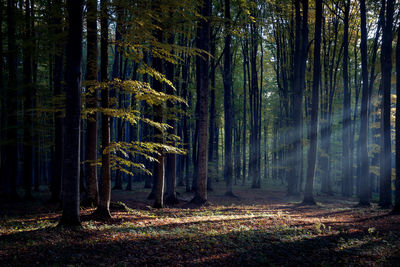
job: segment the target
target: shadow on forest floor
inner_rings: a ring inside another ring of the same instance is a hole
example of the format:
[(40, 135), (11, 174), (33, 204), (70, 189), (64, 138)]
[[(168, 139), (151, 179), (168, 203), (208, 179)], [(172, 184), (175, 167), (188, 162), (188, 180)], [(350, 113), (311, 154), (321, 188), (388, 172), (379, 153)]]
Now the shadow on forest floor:
[[(82, 230), (72, 231), (56, 227), (60, 214), (44, 202), (38, 202), (22, 208), (21, 203), (15, 203), (16, 209), (0, 219), (0, 266), (64, 265), (137, 266), (151, 265), (168, 266), (195, 266), (199, 265), (212, 266), (293, 266), (352, 265), (397, 266), (400, 262), (400, 215), (390, 215), (388, 210), (379, 209), (374, 206), (369, 208), (355, 208), (353, 199), (318, 197), (318, 206), (299, 206), (300, 197), (287, 198), (284, 192), (276, 190), (252, 190), (237, 187), (236, 192), (241, 199), (223, 199), (224, 188), (218, 188), (209, 194), (210, 205), (206, 207), (187, 209), (183, 208), (185, 201), (175, 207), (158, 210), (151, 208), (151, 202), (146, 199), (148, 192), (140, 190), (134, 193), (122, 191), (113, 191), (113, 201), (123, 201), (131, 210), (126, 212), (118, 211), (113, 212), (113, 220), (105, 223), (91, 219), (90, 215), (94, 209), (82, 209)], [(181, 193), (182, 198), (186, 199), (190, 198), (190, 194)], [(8, 204), (7, 209), (12, 209), (14, 204)], [(26, 215), (24, 211), (28, 209), (32, 209)], [(2, 210), (7, 211), (3, 205)]]

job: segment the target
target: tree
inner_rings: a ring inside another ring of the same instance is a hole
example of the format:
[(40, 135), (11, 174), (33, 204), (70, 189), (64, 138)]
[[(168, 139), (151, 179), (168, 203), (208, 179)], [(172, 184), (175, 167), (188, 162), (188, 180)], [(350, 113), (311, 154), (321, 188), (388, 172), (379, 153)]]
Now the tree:
[[(101, 129), (102, 133), (102, 146), (101, 184), (99, 192), (99, 204), (97, 209), (94, 214), (101, 219), (106, 220), (111, 218), (110, 210), (111, 186), (110, 159), (110, 152), (108, 148), (110, 144), (110, 116), (104, 111), (109, 108), (109, 89), (108, 85), (105, 85), (101, 93), (101, 106), (103, 110), (102, 115), (102, 125)], [(101, 28), (100, 51), (101, 67), (100, 65), (101, 82), (107, 83), (108, 79), (108, 6), (108, 0), (101, 0), (100, 5), (100, 24)]]
[[(209, 59), (208, 55), (198, 55), (196, 58), (196, 69), (197, 83), (196, 85), (198, 89), (199, 95), (197, 96), (199, 100), (198, 127), (198, 143), (197, 172), (196, 176), (197, 180), (195, 195), (191, 202), (200, 205), (206, 204), (207, 198), (207, 189), (206, 191), (207, 183), (207, 150), (208, 128), (208, 115), (209, 79), (208, 75)], [(212, 5), (210, 0), (204, 0), (201, 2), (200, 13), (204, 18), (199, 21), (196, 38), (196, 47), (206, 52), (209, 52), (210, 24), (209, 17), (211, 14)]]
[(226, 196), (233, 196), (232, 187), (233, 170), (232, 151), (232, 125), (233, 121), (232, 118), (233, 114), (232, 103), (232, 70), (231, 63), (232, 59), (231, 50), (231, 32), (230, 25), (231, 23), (230, 0), (225, 0), (225, 29), (226, 33), (225, 37), (224, 58), (223, 82), (224, 86), (224, 103), (225, 135), (225, 156), (224, 173), (224, 177), (226, 181)]
[(25, 199), (31, 199), (32, 197), (31, 189), (32, 185), (33, 152), (32, 143), (32, 132), (33, 128), (32, 121), (33, 99), (32, 74), (32, 55), (31, 32), (31, 21), (30, 0), (25, 0), (25, 34), (24, 38), (23, 61), (23, 72), (24, 92), (25, 96), (24, 103), (24, 148), (24, 175)]
[(64, 164), (62, 186), (62, 194), (63, 212), (60, 223), (61, 225), (70, 226), (80, 226), (80, 220), (79, 182), (80, 168), (80, 145), (81, 99), (81, 72), (82, 50), (83, 7), (83, 0), (67, 0), (66, 4), (68, 15), (68, 32), (66, 52), (66, 74), (65, 78), (66, 84), (65, 90), (66, 94), (66, 104), (65, 131), (69, 134), (65, 135), (64, 160)]
[(304, 197), (303, 204), (315, 204), (313, 193), (313, 188), (315, 172), (316, 158), (317, 147), (318, 127), (318, 116), (319, 94), (319, 88), (321, 73), (321, 64), (320, 60), (321, 46), (321, 36), (322, 14), (322, 0), (316, 0), (315, 34), (314, 55), (314, 60), (312, 98), (312, 102), (310, 134), (310, 146), (308, 156), (308, 160), (307, 177)]
[[(5, 112), (6, 114), (5, 104), (6, 100), (3, 96), (2, 99), (0, 103), (1, 107), (0, 110), (1, 114), (0, 125), (0, 136), (4, 141), (5, 139), (6, 117)], [(3, 75), (5, 69), (4, 62), (3, 60), (0, 60), (0, 74), (1, 72), (0, 79), (0, 95), (2, 96), (6, 95), (4, 84), (4, 80)], [(3, 156), (1, 156), (0, 165), (0, 175), (2, 179), (0, 186), (2, 191), (6, 191), (6, 188), (2, 188), (7, 184), (3, 183), (3, 179), (6, 178), (5, 165), (5, 161)], [(0, 25), (3, 25), (4, 15), (3, 16), (4, 10), (4, 1), (0, 0)], [(4, 56), (3, 45), (3, 41), (0, 41), (0, 57), (3, 58)], [(4, 152), (4, 147), (2, 144), (0, 147), (0, 155), (4, 155), (5, 151)], [(0, 29), (0, 40), (3, 40), (3, 30), (1, 26)]]
[(361, 57), (362, 79), (362, 98), (361, 102), (360, 125), (360, 134), (359, 138), (360, 152), (360, 166), (359, 179), (361, 183), (360, 186), (360, 199), (359, 204), (362, 206), (370, 206), (370, 190), (369, 167), (368, 150), (367, 146), (368, 142), (368, 116), (369, 102), (368, 77), (367, 54), (367, 39), (366, 16), (366, 7), (365, 0), (360, 0), (361, 31)]
[(302, 118), (303, 113), (302, 108), (303, 94), (305, 79), (305, 68), (307, 56), (308, 36), (308, 0), (302, 0), (303, 14), (301, 17), (300, 8), (300, 0), (295, 0), (295, 21), (296, 25), (295, 32), (295, 49), (293, 73), (293, 81), (292, 86), (293, 90), (292, 99), (293, 106), (292, 115), (293, 124), (292, 139), (293, 144), (292, 157), (292, 162), (291, 171), (289, 175), (288, 188), (288, 195), (295, 195), (299, 193), (300, 187), (302, 152), (301, 147), (303, 127)]
[(8, 142), (5, 146), (6, 161), (4, 166), (7, 166), (6, 180), (7, 192), (8, 198), (14, 199), (18, 198), (17, 189), (17, 169), (18, 157), (16, 136), (17, 138), (17, 94), (17, 55), (16, 32), (15, 9), (15, 0), (7, 0), (7, 27), (8, 49), (8, 84), (6, 98), (6, 108), (7, 120), (6, 137)]
[[(62, 111), (55, 112), (54, 134), (55, 138), (54, 155), (54, 165), (52, 170), (51, 191), (51, 197), (50, 201), (57, 202), (60, 200), (61, 184), (63, 172), (64, 152), (64, 120)], [(55, 40), (54, 49), (54, 77), (53, 86), (54, 91), (53, 93), (54, 97), (60, 99), (62, 95), (62, 84), (64, 68), (64, 40), (59, 37)], [(59, 0), (54, 0), (53, 5), (54, 11), (52, 19), (52, 23), (54, 26), (54, 34), (59, 36), (63, 34), (62, 23), (62, 2)]]
[[(155, 208), (164, 208), (164, 188), (165, 172), (164, 165), (165, 167), (164, 158), (164, 153), (162, 148), (159, 148), (156, 157), (157, 162), (155, 163), (153, 168), (154, 182), (153, 189), (154, 187), (155, 200), (153, 206)], [(153, 109), (154, 117), (154, 121), (157, 123), (163, 123), (163, 108), (162, 104), (156, 104)], [(162, 59), (158, 57), (154, 57), (152, 61), (153, 68), (159, 73), (163, 73), (163, 66)], [(163, 143), (163, 131), (159, 129), (155, 129), (155, 135), (157, 135), (154, 140), (159, 143)], [(153, 87), (157, 92), (162, 92), (162, 82), (154, 78), (153, 83)], [(162, 44), (163, 35), (161, 30), (156, 30), (155, 37)]]
[(344, 30), (343, 45), (344, 49), (343, 66), (343, 86), (344, 90), (343, 105), (342, 146), (343, 155), (342, 164), (342, 173), (343, 189), (342, 191), (344, 196), (351, 196), (353, 192), (353, 186), (351, 173), (350, 168), (353, 168), (350, 165), (350, 154), (349, 147), (350, 149), (351, 126), (351, 116), (350, 99), (351, 95), (349, 89), (348, 64), (349, 31), (349, 22), (350, 4), (350, 0), (346, 0), (345, 6), (344, 23)]
[(382, 0), (382, 7), (386, 6), (382, 40), (381, 55), (382, 77), (383, 97), (382, 110), (383, 110), (382, 114), (383, 136), (382, 140), (383, 148), (382, 146), (381, 170), (380, 187), (379, 205), (386, 208), (392, 205), (391, 174), (392, 173), (391, 168), (392, 155), (391, 148), (391, 128), (390, 124), (391, 116), (391, 83), (392, 61), (392, 30), (393, 24), (394, 4), (394, 0)]
[[(398, 97), (397, 96), (396, 102), (396, 158), (396, 168), (395, 191), (395, 204), (393, 210), (395, 212), (400, 212), (400, 97)], [(400, 26), (397, 32), (397, 36), (396, 57), (396, 95), (400, 96)]]
[[(176, 172), (177, 168), (176, 154), (172, 153), (168, 153), (166, 157), (166, 168), (165, 172), (166, 188), (166, 196), (165, 203), (171, 205), (178, 204), (179, 202), (176, 195)], [(169, 61), (166, 65), (166, 77), (169, 81), (174, 82), (174, 64)], [(176, 123), (174, 119), (167, 120), (167, 124), (171, 126), (171, 128), (167, 130), (169, 135), (176, 135)], [(168, 44), (173, 46), (174, 42), (175, 35), (172, 34), (168, 39)], [(171, 86), (167, 86), (167, 94), (172, 95), (174, 94), (174, 90)], [(167, 107), (172, 110), (174, 107), (174, 101), (167, 101)], [(175, 141), (172, 141), (171, 145), (174, 146), (176, 145)]]
[[(88, 114), (87, 119), (87, 162), (87, 191), (88, 189), (86, 204), (90, 206), (97, 206), (99, 197), (98, 194), (97, 169), (97, 110), (92, 113)], [(97, 63), (98, 52), (97, 41), (97, 0), (87, 0), (87, 55), (86, 80), (91, 81), (97, 81), (98, 70)], [(97, 90), (95, 86), (91, 87), (88, 87), (87, 104), (87, 109), (97, 109)]]

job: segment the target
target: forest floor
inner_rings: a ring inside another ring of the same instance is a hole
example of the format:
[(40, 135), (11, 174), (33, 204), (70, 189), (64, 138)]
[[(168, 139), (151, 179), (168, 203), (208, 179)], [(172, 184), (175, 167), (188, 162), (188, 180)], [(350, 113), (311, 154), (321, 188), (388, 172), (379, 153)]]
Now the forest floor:
[[(209, 193), (209, 205), (201, 208), (193, 208), (184, 201), (177, 206), (158, 210), (151, 208), (151, 202), (146, 200), (148, 190), (122, 191), (113, 191), (113, 201), (122, 201), (129, 207), (129, 211), (112, 211), (113, 219), (105, 223), (89, 219), (93, 209), (81, 209), (83, 229), (77, 230), (67, 230), (56, 227), (61, 214), (55, 205), (50, 205), (40, 198), (32, 202), (1, 203), (0, 208), (0, 266), (145, 266), (400, 266), (400, 215), (392, 215), (389, 210), (380, 209), (374, 204), (369, 208), (359, 208), (355, 199), (336, 197), (317, 196), (318, 206), (300, 206), (301, 197), (288, 198), (284, 191), (271, 189), (248, 189), (248, 187), (233, 187), (239, 198), (225, 198), (223, 183), (219, 184), (213, 192)], [(189, 201), (191, 194), (181, 193), (179, 198)]]

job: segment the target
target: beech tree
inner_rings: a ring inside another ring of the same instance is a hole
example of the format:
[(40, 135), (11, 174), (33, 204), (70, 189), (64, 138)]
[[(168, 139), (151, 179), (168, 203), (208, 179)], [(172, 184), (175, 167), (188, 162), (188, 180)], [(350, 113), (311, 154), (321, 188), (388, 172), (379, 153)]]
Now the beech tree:
[[(102, 153), (101, 178), (101, 185), (99, 191), (99, 205), (94, 215), (106, 220), (111, 218), (110, 210), (111, 188), (110, 151), (108, 149), (110, 142), (110, 120), (109, 116), (106, 112), (102, 112), (102, 124), (101, 128), (102, 138), (102, 145), (101, 143)], [(101, 81), (107, 84), (108, 78), (108, 5), (108, 0), (102, 0), (100, 3), (100, 25), (101, 29), (100, 46), (100, 56), (101, 64), (100, 69)], [(110, 105), (108, 84), (102, 88), (101, 97), (101, 107), (104, 109), (108, 109)]]
[(321, 36), (322, 15), (322, 11), (323, 7), (322, 0), (316, 0), (315, 30), (314, 38), (315, 42), (314, 47), (314, 59), (313, 66), (314, 64), (313, 79), (312, 98), (312, 102), (310, 134), (310, 147), (308, 155), (308, 160), (307, 177), (305, 189), (305, 193), (303, 203), (308, 204), (315, 204), (313, 193), (313, 188), (315, 171), (316, 159), (317, 148), (318, 124), (318, 109), (320, 76), (321, 72), (320, 70)]
[(62, 193), (63, 213), (59, 224), (69, 226), (80, 225), (80, 203), (79, 188), (80, 166), (80, 149), (81, 103), (81, 83), (82, 39), (83, 17), (83, 0), (74, 1), (68, 0), (66, 3), (68, 15), (68, 33), (66, 51), (66, 67), (69, 71), (66, 72), (65, 81), (66, 102), (65, 129), (66, 133), (65, 137), (63, 178), (62, 183)]
[(360, 186), (360, 200), (359, 204), (363, 206), (370, 205), (370, 190), (369, 167), (368, 151), (367, 147), (368, 141), (368, 116), (369, 102), (368, 77), (367, 54), (367, 39), (366, 16), (366, 7), (365, 0), (360, 0), (361, 31), (361, 56), (362, 78), (362, 98), (361, 102), (360, 125), (360, 135), (359, 139), (360, 149), (359, 156), (360, 154), (360, 170), (359, 174)]
[[(208, 55), (198, 56), (196, 56), (196, 71), (197, 81), (196, 85), (199, 93), (198, 97), (199, 101), (198, 124), (198, 141), (197, 172), (195, 175), (196, 179), (196, 183), (195, 196), (192, 200), (193, 203), (203, 205), (207, 200), (207, 173), (208, 169), (207, 164), (207, 151), (208, 131), (208, 127), (209, 79), (208, 73), (209, 61)], [(209, 52), (210, 45), (209, 41), (210, 35), (210, 23), (209, 18), (211, 14), (212, 6), (211, 0), (203, 0), (200, 4), (200, 14), (204, 17), (199, 21), (196, 38), (196, 47), (206, 52)]]

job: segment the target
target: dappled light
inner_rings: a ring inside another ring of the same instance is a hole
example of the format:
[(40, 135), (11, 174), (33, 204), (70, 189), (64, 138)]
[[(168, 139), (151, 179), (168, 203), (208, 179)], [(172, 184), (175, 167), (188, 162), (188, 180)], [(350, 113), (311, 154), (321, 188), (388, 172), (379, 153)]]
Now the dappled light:
[(400, 96), (400, 2), (395, 0), (47, 0), (0, 0), (0, 266), (376, 266), (400, 266)]
[[(400, 215), (390, 215), (388, 211), (375, 207), (354, 210), (355, 202), (351, 199), (319, 197), (317, 207), (299, 206), (297, 200), (286, 202), (284, 193), (277, 191), (267, 191), (254, 202), (251, 189), (234, 188), (241, 199), (227, 206), (220, 203), (224, 188), (217, 184), (215, 192), (209, 194), (209, 199), (213, 204), (207, 207), (192, 209), (173, 207), (160, 210), (143, 205), (142, 199), (133, 197), (126, 204), (130, 210), (112, 212), (113, 220), (104, 222), (84, 219), (94, 211), (90, 208), (81, 210), (83, 228), (78, 231), (64, 231), (56, 225), (60, 213), (44, 214), (36, 214), (14, 218), (2, 218), (1, 223), (0, 251), (2, 264), (12, 261), (14, 266), (42, 262), (49, 264), (75, 265), (114, 264), (139, 265), (151, 264), (174, 265), (205, 265), (226, 266), (226, 264), (241, 265), (261, 265), (265, 264), (284, 265), (311, 264), (318, 262), (340, 262), (344, 264), (372, 264), (378, 261), (389, 265), (398, 261), (399, 253)], [(113, 202), (126, 198), (124, 192), (116, 192), (113, 196)]]

